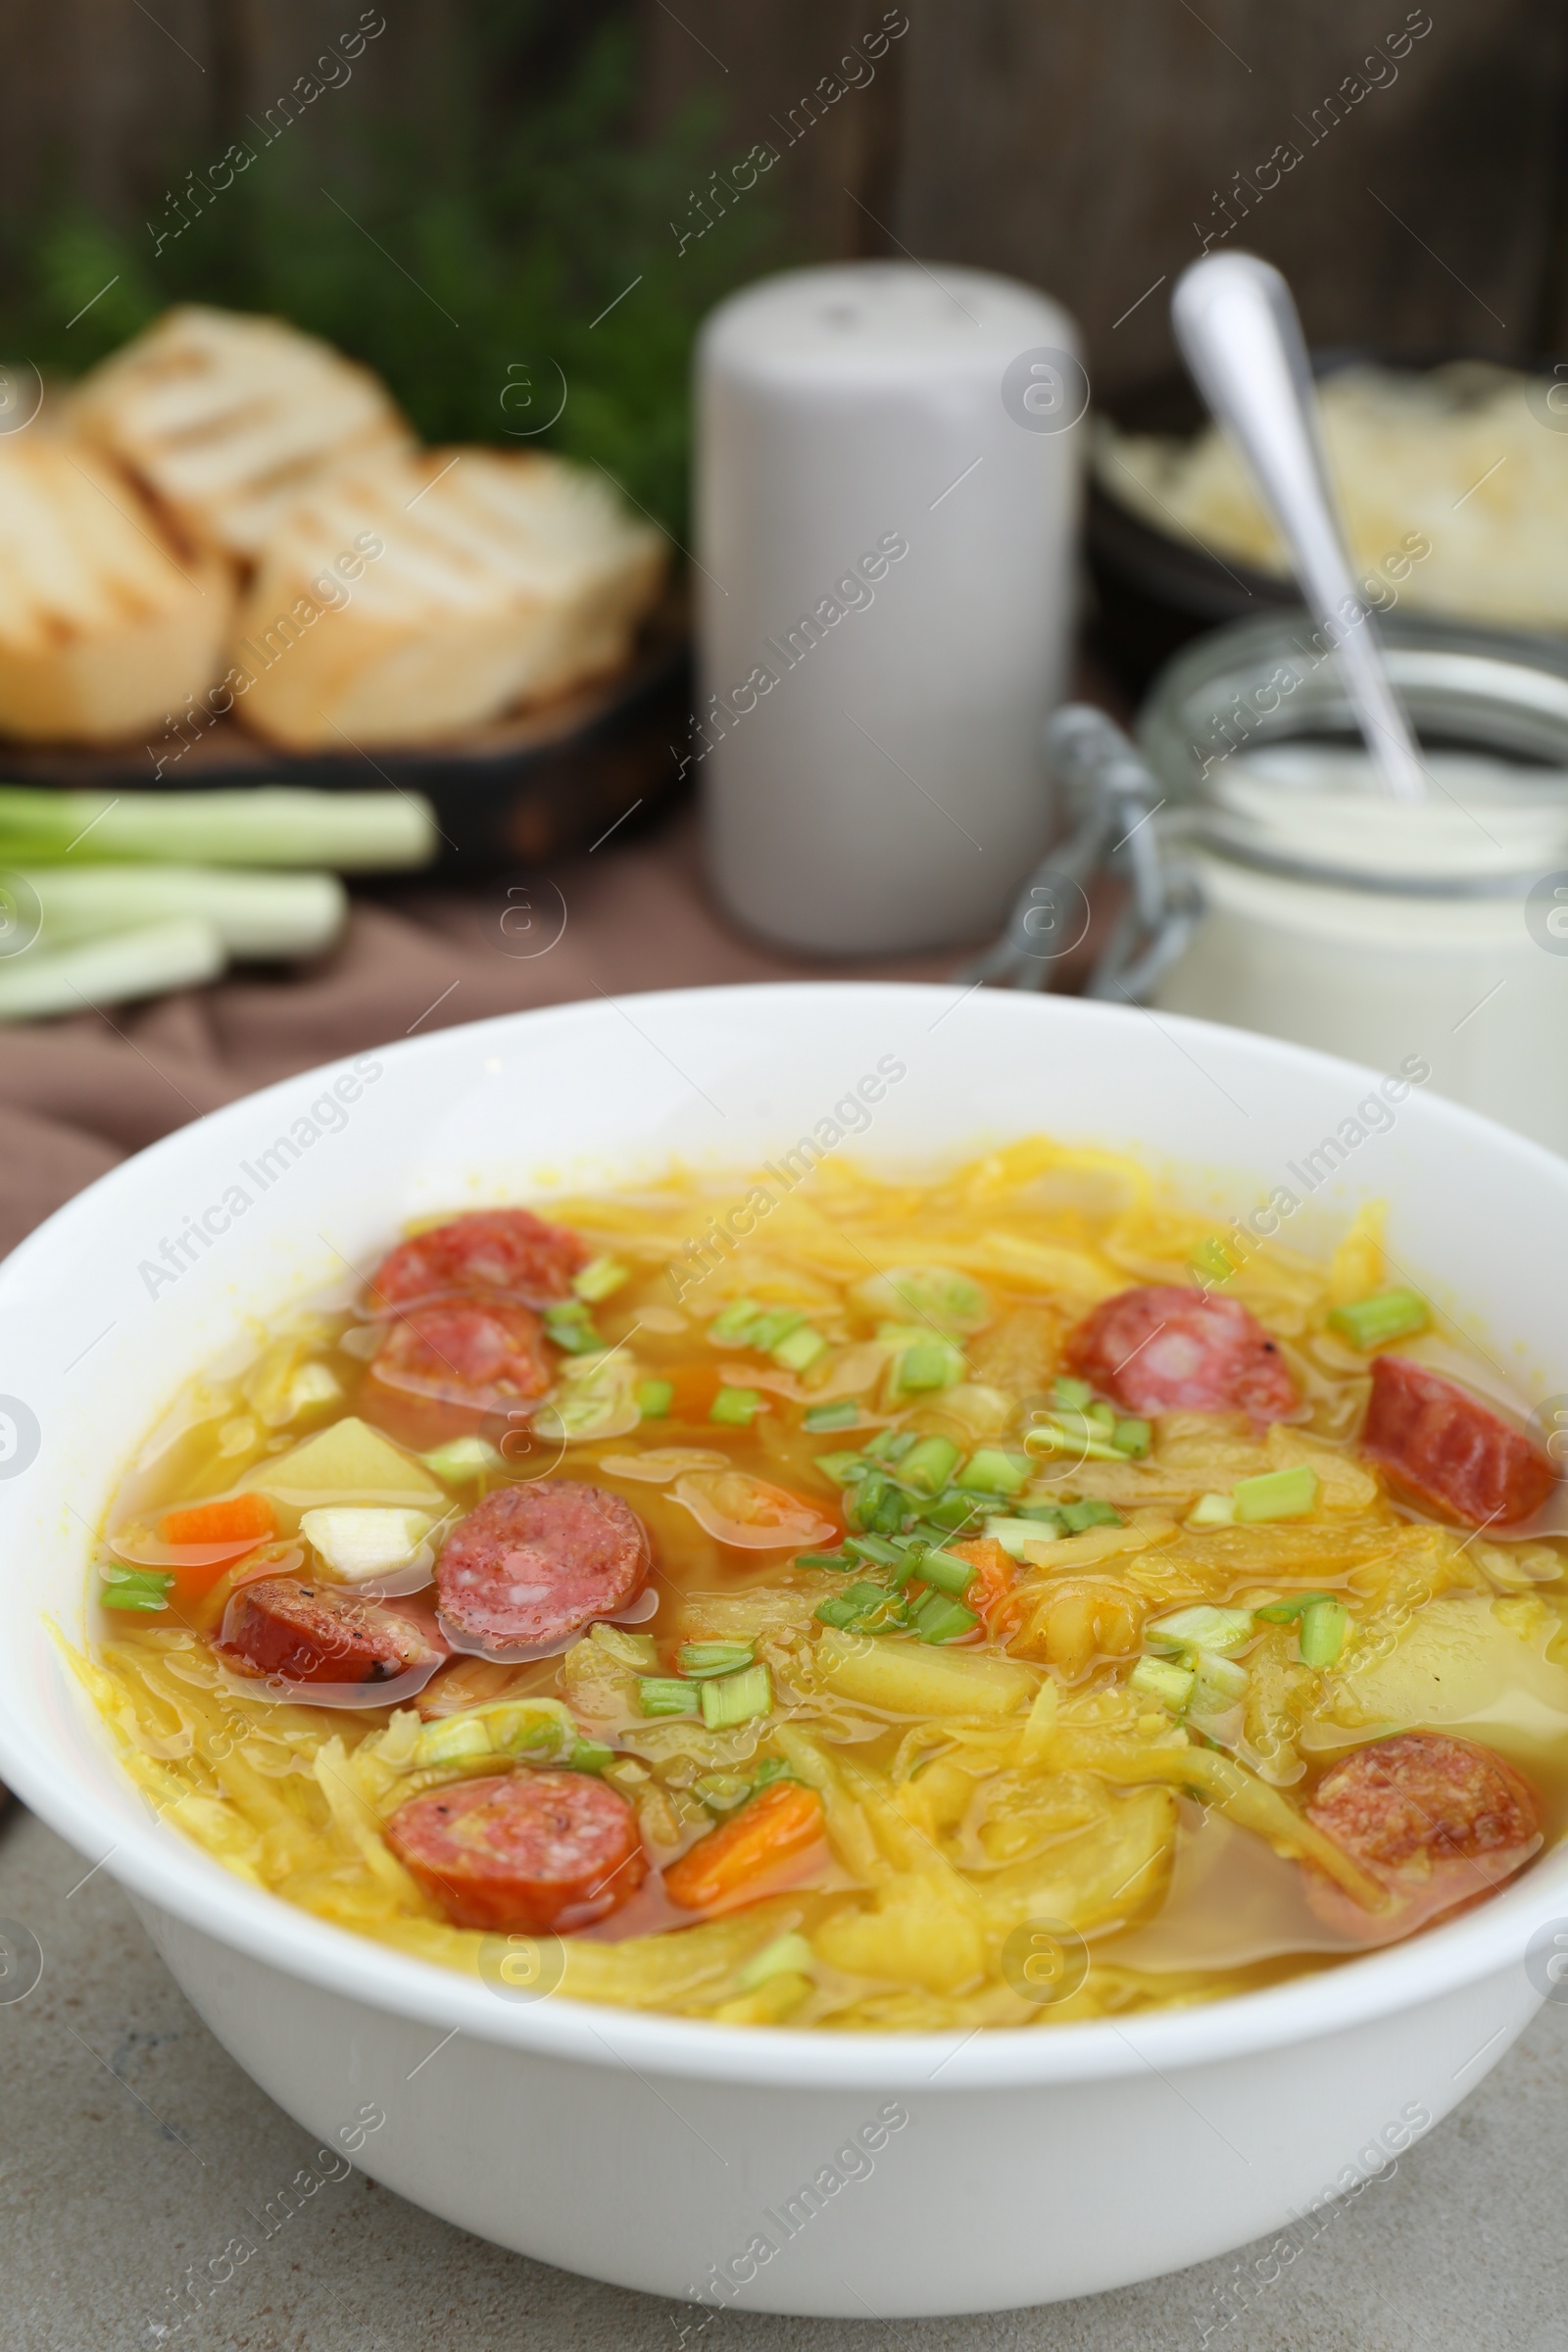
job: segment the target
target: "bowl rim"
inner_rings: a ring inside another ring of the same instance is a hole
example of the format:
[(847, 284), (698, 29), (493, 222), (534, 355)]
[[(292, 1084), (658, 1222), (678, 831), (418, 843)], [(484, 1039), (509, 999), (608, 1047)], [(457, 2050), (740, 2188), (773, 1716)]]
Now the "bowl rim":
[[(910, 2033), (809, 2033), (770, 2027), (736, 2027), (559, 1997), (514, 2002), (467, 1977), (327, 1922), (243, 1881), (153, 1815), (119, 1825), (118, 1842), (101, 1862), (161, 1933), (170, 1921), (345, 2001), (527, 2054), (702, 2082), (806, 2090), (861, 2086), (958, 2093), (1062, 2084), (1213, 2065), (1344, 2033), (1518, 1968), (1534, 1931), (1568, 1920), (1568, 1839), (1517, 1884), (1457, 1921), (1341, 1965), (1196, 2006), (1067, 2025)], [(351, 1054), (248, 1094), (131, 1155), (57, 1209), (0, 1264), (0, 1313), (20, 1281), (70, 1248), (77, 1222), (93, 1218), (131, 1166), (179, 1158), (199, 1129), (205, 1137), (351, 1066)], [(24, 1748), (0, 1716), (0, 1776), (44, 1823), (87, 1857), (103, 1839), (102, 1820), (92, 1790), (65, 1765)], [(748, 983), (648, 993), (650, 1004), (806, 1004), (820, 1021), (832, 997), (917, 999), (951, 1010), (953, 990), (942, 984), (849, 980)], [(404, 1067), (503, 1033), (609, 1020), (615, 1007), (581, 1001), (505, 1014), (372, 1049)], [(1418, 1117), (1433, 1127), (1522, 1158), (1568, 1192), (1568, 1163), (1538, 1144), (1441, 1097), (1422, 1097)], [(1166, 1013), (1161, 1020), (1201, 1047), (1206, 1038), (1319, 1075), (1376, 1080), (1361, 1064), (1270, 1038)], [(1141, 1007), (996, 990), (992, 1002), (1113, 1035), (1141, 1017)]]

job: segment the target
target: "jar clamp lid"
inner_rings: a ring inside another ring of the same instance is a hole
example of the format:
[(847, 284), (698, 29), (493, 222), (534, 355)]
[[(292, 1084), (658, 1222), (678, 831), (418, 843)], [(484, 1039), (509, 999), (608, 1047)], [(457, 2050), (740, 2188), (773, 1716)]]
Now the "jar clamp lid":
[(1133, 744), (1102, 711), (1089, 705), (1066, 705), (1055, 712), (1045, 731), (1048, 761), (1064, 790), (1074, 819), (1071, 832), (1027, 878), (997, 944), (958, 975), (962, 980), (1033, 990), (1051, 989), (1061, 957), (1084, 941), (1092, 918), (1086, 886), (1101, 869), (1127, 878), (1129, 888), (1084, 992), (1092, 998), (1143, 1003), (1165, 970), (1183, 954), (1203, 912), (1201, 894), (1192, 869), (1174, 858), (1156, 825), (1161, 789)]

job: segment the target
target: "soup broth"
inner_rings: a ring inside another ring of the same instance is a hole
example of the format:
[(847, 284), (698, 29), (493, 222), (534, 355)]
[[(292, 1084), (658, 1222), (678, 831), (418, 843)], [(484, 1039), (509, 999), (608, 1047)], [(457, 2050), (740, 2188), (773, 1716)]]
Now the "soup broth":
[(166, 1818), (237, 1875), (320, 1918), (529, 1999), (548, 1992), (737, 2024), (895, 2030), (1049, 2025), (1211, 1999), (1343, 1962), (1486, 1898), (1561, 1833), (1568, 1783), (1568, 1602), (1551, 1462), (1490, 1369), (1385, 1267), (1378, 1210), (1363, 1209), (1324, 1263), (1186, 1208), (1130, 1160), (1035, 1139), (909, 1183), (825, 1165), (784, 1198), (772, 1175), (448, 1216), (412, 1229), (355, 1292), (291, 1314), (178, 1398), (121, 1484), (95, 1561), (94, 1639), (80, 1668), (133, 1776)]

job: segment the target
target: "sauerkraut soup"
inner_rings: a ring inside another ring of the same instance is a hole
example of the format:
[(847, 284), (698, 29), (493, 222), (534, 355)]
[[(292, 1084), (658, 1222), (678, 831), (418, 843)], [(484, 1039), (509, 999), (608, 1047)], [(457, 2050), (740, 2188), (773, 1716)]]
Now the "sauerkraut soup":
[(135, 1779), (166, 1818), (238, 1875), (323, 1919), (520, 1994), (544, 1991), (739, 2024), (871, 2030), (1047, 2025), (1211, 1999), (1340, 1963), (1484, 1902), (1561, 1832), (1568, 1759), (1568, 1602), (1552, 1461), (1493, 1368), (1385, 1264), (1378, 1208), (1363, 1207), (1322, 1263), (1184, 1209), (1130, 1160), (1033, 1139), (919, 1184), (823, 1168), (759, 1218), (731, 1214), (765, 1179), (465, 1212), (395, 1234), (363, 1286), (283, 1320), (180, 1396), (122, 1484), (96, 1556), (88, 1685)]

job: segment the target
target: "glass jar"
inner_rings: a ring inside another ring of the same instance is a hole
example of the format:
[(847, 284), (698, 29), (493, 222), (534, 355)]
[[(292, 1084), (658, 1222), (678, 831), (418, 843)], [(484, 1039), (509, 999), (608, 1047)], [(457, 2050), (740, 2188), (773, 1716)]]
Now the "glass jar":
[(1188, 948), (1158, 983), (1153, 1004), (1315, 1046), (1389, 1072), (1424, 1061), (1435, 1089), (1568, 1153), (1568, 646), (1423, 618), (1386, 617), (1380, 625), (1390, 667), (1417, 733), (1433, 790), (1423, 805), (1404, 807), (1377, 793), (1329, 650), (1304, 614), (1284, 612), (1219, 629), (1186, 649), (1159, 674), (1139, 720), (1140, 745), (1166, 801), (1159, 830), (1196, 871), (1205, 909)]

